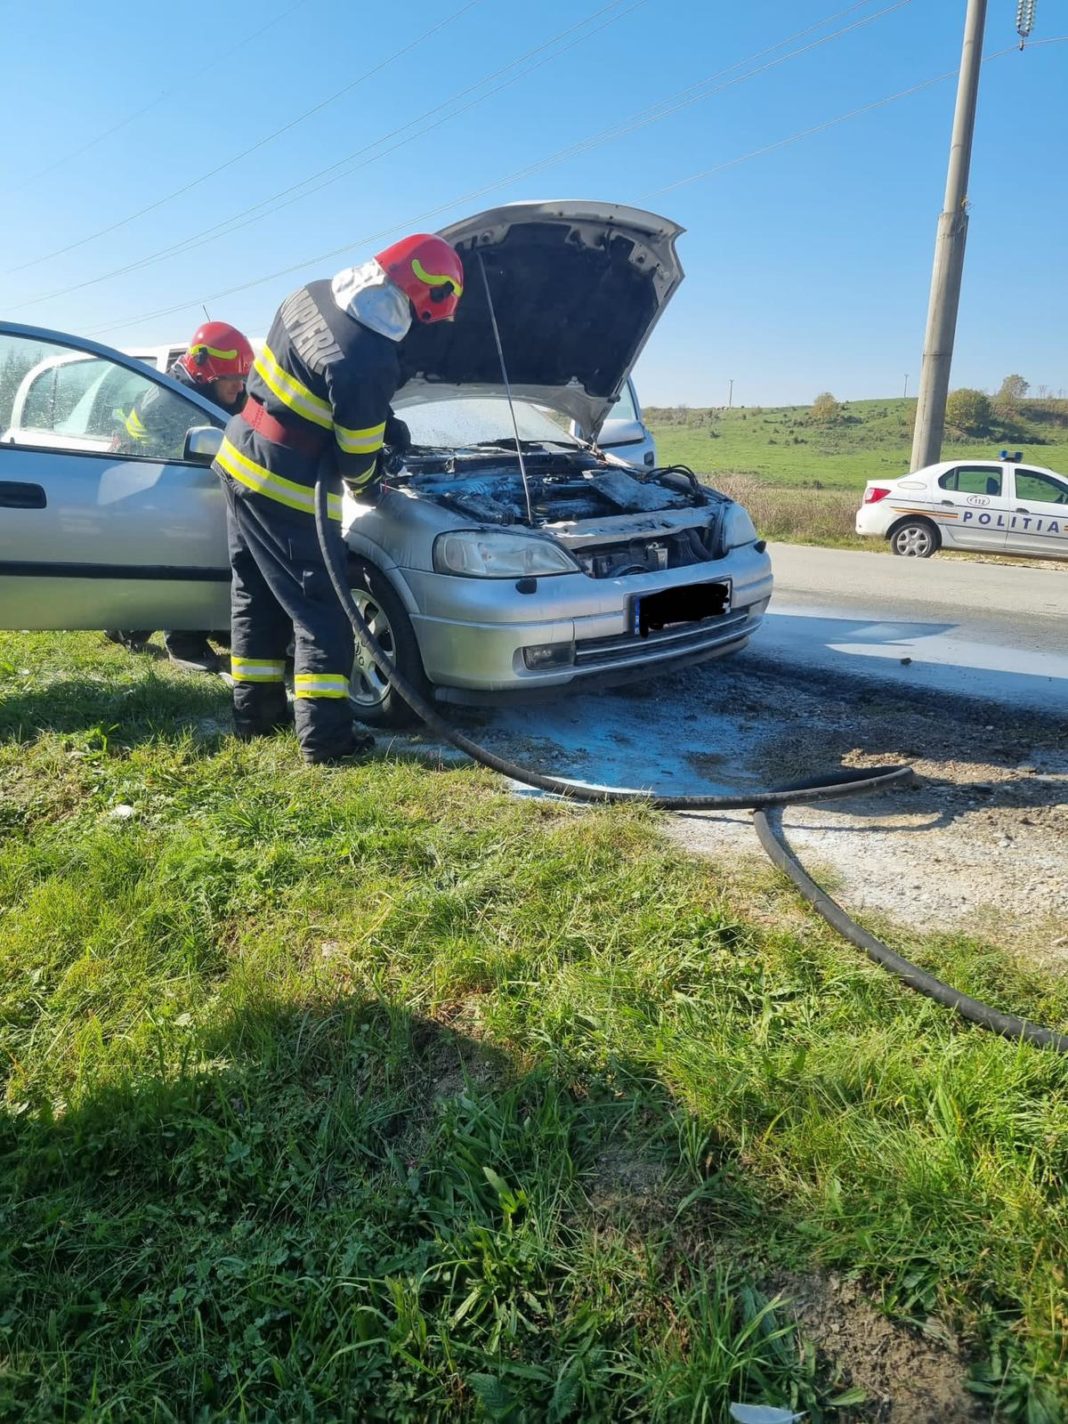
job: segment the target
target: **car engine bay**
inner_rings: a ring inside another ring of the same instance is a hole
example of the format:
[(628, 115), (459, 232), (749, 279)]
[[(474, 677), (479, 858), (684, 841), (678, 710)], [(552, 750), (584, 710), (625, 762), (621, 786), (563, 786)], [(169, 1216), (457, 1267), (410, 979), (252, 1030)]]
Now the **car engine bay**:
[[(700, 485), (693, 473), (682, 466), (639, 471), (607, 464), (590, 454), (526, 454), (527, 483), (535, 527), (557, 535), (590, 578), (609, 578), (681, 567), (722, 557), (718, 536), (720, 515), (730, 501), (715, 491)], [(405, 488), (450, 510), (491, 526), (528, 525), (523, 479), (515, 462), (502, 468), (500, 455), (440, 456), (408, 459)], [(701, 510), (700, 519), (655, 519), (652, 515)], [(603, 522), (603, 529), (581, 528), (591, 521)]]

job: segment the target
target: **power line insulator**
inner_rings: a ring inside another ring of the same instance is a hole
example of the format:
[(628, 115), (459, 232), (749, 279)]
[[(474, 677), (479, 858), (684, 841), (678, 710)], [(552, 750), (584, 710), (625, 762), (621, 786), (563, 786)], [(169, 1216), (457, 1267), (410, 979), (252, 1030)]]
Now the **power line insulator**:
[(1036, 0), (1018, 0), (1016, 12), (1016, 30), (1021, 40), (1021, 48), (1023, 47), (1023, 43), (1030, 34), (1033, 26)]

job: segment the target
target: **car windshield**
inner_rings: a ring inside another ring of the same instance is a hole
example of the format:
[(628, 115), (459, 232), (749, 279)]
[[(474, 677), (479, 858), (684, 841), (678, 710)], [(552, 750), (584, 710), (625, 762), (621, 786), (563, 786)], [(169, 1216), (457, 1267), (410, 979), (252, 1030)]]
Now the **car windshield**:
[(634, 422), (639, 419), (638, 413), (635, 407), (631, 385), (629, 380), (624, 386), (617, 400), (608, 413), (608, 419)]
[[(459, 449), (497, 444), (514, 449), (515, 434), (507, 400), (473, 396), (412, 405), (398, 410), (398, 415), (408, 425), (413, 445), (423, 447)], [(520, 440), (524, 442), (557, 444), (580, 450), (582, 444), (568, 434), (565, 418), (543, 408), (518, 400), (514, 405)]]

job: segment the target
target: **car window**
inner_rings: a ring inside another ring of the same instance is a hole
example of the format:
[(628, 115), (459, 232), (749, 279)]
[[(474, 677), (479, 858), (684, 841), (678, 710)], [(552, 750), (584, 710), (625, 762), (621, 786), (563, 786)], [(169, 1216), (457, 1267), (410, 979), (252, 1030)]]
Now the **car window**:
[(1015, 474), (1016, 498), (1058, 504), (1068, 504), (1068, 485), (1042, 472), (1017, 468)]
[(608, 419), (634, 422), (638, 420), (638, 416), (631, 393), (629, 381), (624, 386), (619, 398), (611, 408), (608, 414)]
[(130, 368), (102, 355), (10, 333), (0, 333), (0, 445), (75, 451), (82, 453), (119, 453), (133, 457), (174, 460), (182, 458), (186, 432), (193, 426), (222, 423), (176, 392), (159, 385), (141, 365)]
[(37, 428), (50, 428), (52, 423), (57, 369), (53, 364), (36, 373), (28, 383), (24, 398), (22, 422), (26, 425)]
[(65, 354), (60, 346), (36, 341), (32, 342), (7, 336), (0, 336), (0, 436), (6, 431), (11, 422), (13, 410), (18, 399), (20, 409), (29, 405), (37, 419), (45, 419), (51, 406), (56, 358)]
[(940, 488), (965, 493), (999, 497), (1002, 492), (1002, 473), (999, 467), (983, 466), (959, 466), (943, 474), (938, 481)]
[[(98, 387), (108, 368), (108, 364), (97, 357), (58, 363), (55, 368), (53, 401), (50, 424), (42, 428), (61, 429), (69, 422), (83, 398)], [(28, 419), (24, 424), (33, 425)]]
[(152, 388), (140, 374), (107, 362), (94, 362), (95, 370), (93, 378), (79, 399), (62, 419), (56, 419), (55, 431), (75, 436), (104, 438), (122, 426), (138, 399)]

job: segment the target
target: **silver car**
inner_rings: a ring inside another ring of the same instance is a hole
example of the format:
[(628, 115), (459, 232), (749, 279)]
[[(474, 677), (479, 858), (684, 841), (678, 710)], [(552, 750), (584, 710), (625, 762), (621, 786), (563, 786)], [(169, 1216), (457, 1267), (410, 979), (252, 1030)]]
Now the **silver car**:
[[(634, 467), (569, 434), (569, 424), (597, 433), (682, 274), (675, 250), (676, 224), (634, 209), (595, 202), (510, 204), (444, 230), (463, 255), (467, 287), (455, 323), (414, 329), (402, 348), (406, 378), (393, 403), (411, 429), (413, 449), (391, 469), (376, 505), (343, 502), (354, 589), (382, 643), (411, 679), (442, 700), (473, 702), (643, 676), (739, 650), (757, 628), (773, 590), (769, 558), (744, 508), (698, 482), (688, 470)], [(0, 324), (0, 625), (8, 628), (225, 627), (228, 621), (228, 568), (222, 496), (208, 465), (220, 438), (218, 410), (186, 388), (107, 347), (41, 329)], [(166, 388), (175, 414), (169, 447), (135, 453), (122, 447), (124, 413), (150, 383)], [(400, 723), (408, 714), (376, 669), (360, 656), (351, 682), (358, 715), (370, 723)], [(490, 292), (514, 402), (507, 400), (486, 292)]]

